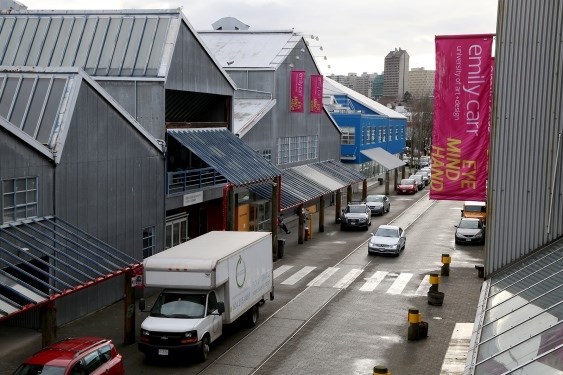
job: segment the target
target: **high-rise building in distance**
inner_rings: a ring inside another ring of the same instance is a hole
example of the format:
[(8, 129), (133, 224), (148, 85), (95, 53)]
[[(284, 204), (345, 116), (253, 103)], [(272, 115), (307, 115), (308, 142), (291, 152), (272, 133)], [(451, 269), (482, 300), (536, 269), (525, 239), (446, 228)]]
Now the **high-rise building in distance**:
[(435, 70), (426, 70), (422, 67), (420, 68), (412, 68), (409, 73), (408, 83), (407, 90), (413, 98), (418, 99), (424, 98), (433, 97), (434, 93), (435, 75)]
[(409, 70), (409, 57), (408, 53), (400, 48), (393, 51), (389, 52), (384, 61), (384, 76), (383, 97), (402, 100), (403, 96), (407, 89)]
[(378, 75), (377, 73), (373, 73), (369, 74), (365, 72), (359, 76), (355, 73), (348, 73), (348, 75), (332, 75), (328, 76), (328, 77), (341, 84), (371, 99), (374, 99), (373, 92), (373, 84), (374, 80)]

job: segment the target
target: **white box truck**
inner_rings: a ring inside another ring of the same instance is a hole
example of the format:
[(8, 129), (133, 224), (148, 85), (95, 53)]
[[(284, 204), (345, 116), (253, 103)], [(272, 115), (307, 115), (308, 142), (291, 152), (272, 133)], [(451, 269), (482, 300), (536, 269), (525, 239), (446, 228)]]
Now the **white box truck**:
[[(195, 355), (199, 361), (206, 361), (209, 351), (209, 345), (222, 335), (223, 324), (229, 324), (240, 318), (249, 326), (255, 325), (259, 317), (259, 306), (264, 303), (268, 295), (273, 300), (273, 280), (272, 237), (270, 232), (213, 231), (144, 259), (144, 283), (146, 287), (164, 288), (150, 310), (150, 314), (142, 323), (138, 347), (148, 359), (157, 357)], [(145, 302), (143, 298), (139, 302), (141, 311), (145, 311)]]

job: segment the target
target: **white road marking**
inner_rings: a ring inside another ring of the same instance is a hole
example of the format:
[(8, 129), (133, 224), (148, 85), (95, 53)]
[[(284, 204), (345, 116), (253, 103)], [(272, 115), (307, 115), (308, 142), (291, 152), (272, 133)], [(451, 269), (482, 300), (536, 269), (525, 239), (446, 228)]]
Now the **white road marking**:
[(415, 293), (415, 295), (419, 295), (422, 296), (427, 295), (430, 285), (429, 283), (429, 279), (430, 275), (425, 275), (418, 288)]
[(282, 274), (289, 270), (290, 269), (294, 267), (290, 265), (283, 265), (274, 270), (274, 271), (273, 275), (274, 279), (278, 277)]
[(317, 267), (305, 266), (300, 270), (290, 277), (281, 283), (282, 284), (289, 285), (293, 285), (296, 283), (316, 268)]
[(393, 283), (386, 293), (391, 294), (401, 294), (403, 290), (413, 275), (412, 273), (401, 273)]
[(389, 273), (385, 271), (377, 271), (369, 278), (365, 278), (366, 282), (362, 286), (359, 291), (366, 291), (370, 292), (374, 290), (386, 276)]
[(448, 349), (445, 355), (441, 370), (440, 375), (463, 375), (469, 349), (474, 323), (456, 323), (449, 345)]
[(361, 269), (353, 269), (347, 273), (344, 277), (333, 286), (335, 288), (345, 289), (346, 288), (364, 271)]
[(329, 267), (310, 282), (306, 285), (309, 286), (319, 286), (323, 284), (327, 279), (339, 270), (339, 268), (337, 267)]

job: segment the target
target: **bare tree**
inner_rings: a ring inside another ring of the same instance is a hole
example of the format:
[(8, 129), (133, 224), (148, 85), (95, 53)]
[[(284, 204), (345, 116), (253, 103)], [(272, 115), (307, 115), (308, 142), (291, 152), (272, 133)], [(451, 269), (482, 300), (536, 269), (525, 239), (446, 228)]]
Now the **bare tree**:
[(411, 115), (410, 130), (410, 136), (411, 158), (412, 162), (415, 166), (419, 166), (420, 156), (429, 155), (432, 139), (433, 119), (434, 117), (433, 98), (424, 98), (422, 99), (412, 100), (410, 108)]

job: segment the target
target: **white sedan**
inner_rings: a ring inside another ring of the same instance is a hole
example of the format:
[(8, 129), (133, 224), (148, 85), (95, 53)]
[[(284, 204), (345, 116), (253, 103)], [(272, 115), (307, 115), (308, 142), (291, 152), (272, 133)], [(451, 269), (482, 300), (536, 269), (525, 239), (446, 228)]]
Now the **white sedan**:
[(398, 226), (388, 225), (380, 225), (375, 232), (373, 232), (368, 244), (368, 254), (393, 254), (398, 256), (405, 247), (406, 243), (406, 238), (404, 230)]

